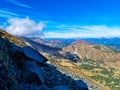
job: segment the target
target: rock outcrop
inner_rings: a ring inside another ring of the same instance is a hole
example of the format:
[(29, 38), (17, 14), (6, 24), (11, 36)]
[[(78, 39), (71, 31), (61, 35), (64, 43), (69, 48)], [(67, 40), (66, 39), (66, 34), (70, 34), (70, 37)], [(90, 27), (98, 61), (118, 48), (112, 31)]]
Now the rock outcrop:
[(46, 58), (44, 57), (38, 52), (32, 48), (28, 46), (22, 45), (24, 46), (19, 46), (14, 43), (15, 42), (10, 42), (7, 38), (3, 38), (0, 34), (0, 90), (59, 90), (63, 89), (64, 90), (88, 90), (87, 85), (85, 87), (85, 83), (81, 81), (81, 85), (77, 85), (75, 80), (74, 80), (67, 76), (59, 72), (56, 68), (51, 65), (46, 63)]

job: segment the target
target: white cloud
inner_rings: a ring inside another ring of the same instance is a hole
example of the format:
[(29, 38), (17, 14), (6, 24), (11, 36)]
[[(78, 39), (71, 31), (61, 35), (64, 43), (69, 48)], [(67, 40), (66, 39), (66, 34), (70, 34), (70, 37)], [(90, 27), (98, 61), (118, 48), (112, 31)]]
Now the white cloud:
[(83, 30), (86, 31), (89, 35), (87, 36), (94, 37), (120, 37), (120, 27), (111, 27), (104, 25), (100, 25), (102, 26), (82, 26), (81, 28), (85, 29)]
[(27, 17), (25, 18), (12, 18), (8, 20), (9, 26), (6, 26), (5, 30), (13, 35), (26, 36), (37, 36), (38, 34), (38, 36), (42, 34), (42, 31), (45, 26), (46, 25), (42, 22), (36, 23), (35, 21), (31, 20)]
[(59, 28), (60, 29), (62, 30), (60, 31), (65, 30), (61, 33), (62, 32), (49, 32), (45, 33), (45, 36), (48, 37), (55, 38), (53, 37), (58, 38), (72, 38), (77, 37), (86, 38), (90, 37), (88, 38), (93, 38), (108, 37), (120, 37), (120, 27), (111, 27), (104, 25), (96, 26), (98, 25), (86, 26), (74, 26), (76, 25), (72, 26), (65, 26), (65, 25)]
[(18, 6), (20, 6), (26, 8), (33, 8), (31, 7), (30, 6), (19, 2), (15, 0), (7, 0), (10, 2)]

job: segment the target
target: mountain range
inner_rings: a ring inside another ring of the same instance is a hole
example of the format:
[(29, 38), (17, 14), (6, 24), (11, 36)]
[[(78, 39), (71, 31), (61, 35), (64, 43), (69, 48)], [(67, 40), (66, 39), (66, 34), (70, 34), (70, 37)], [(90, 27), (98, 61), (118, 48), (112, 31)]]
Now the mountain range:
[[(47, 43), (50, 43), (51, 40), (55, 42), (56, 40), (63, 43), (63, 47), (59, 47), (61, 49), (57, 50), (55, 49), (53, 54), (46, 52), (45, 52), (41, 55), (44, 55), (54, 66), (58, 65), (67, 69), (72, 70), (73, 70), (74, 73), (77, 73), (84, 78), (88, 78), (86, 79), (89, 80), (93, 83), (102, 88), (102, 90), (112, 89), (119, 90), (119, 83), (120, 65), (119, 67), (120, 61), (120, 55), (119, 50), (111, 46), (112, 41), (111, 43), (109, 40), (105, 39), (107, 42), (105, 43), (99, 42), (99, 39), (98, 42), (100, 43), (95, 43), (97, 42), (97, 38), (96, 41), (89, 41), (89, 39), (80, 39), (76, 38), (78, 39), (46, 39)], [(40, 44), (46, 45), (48, 44), (44, 44), (39, 41), (39, 42), (32, 38), (33, 41)], [(92, 86), (88, 85), (89, 89), (93, 90), (91, 88)], [(69, 41), (68, 42), (68, 43), (65, 42)], [(40, 38), (39, 40), (41, 40)], [(90, 40), (92, 40), (91, 38)], [(104, 40), (102, 41), (104, 42)], [(59, 46), (55, 46), (57, 47)]]
[[(46, 39), (44, 40), (39, 37), (29, 37), (17, 36), (13, 36), (6, 32), (0, 29), (0, 33), (1, 37), (0, 41), (4, 43), (1, 44), (1, 57), (3, 57), (3, 52), (7, 53), (6, 58), (9, 58), (7, 62), (7, 66), (9, 66), (10, 65), (9, 69), (12, 70), (11, 65), (15, 67), (17, 67), (17, 69), (13, 68), (13, 69), (16, 74), (19, 72), (20, 75), (24, 73), (25, 73), (25, 78), (20, 77), (18, 76), (19, 79), (23, 81), (19, 81), (20, 82), (19, 86), (21, 90), (23, 90), (23, 88), (27, 88), (25, 90), (32, 85), (31, 88), (35, 88), (35, 90), (39, 88), (42, 88), (39, 90), (57, 90), (57, 89), (61, 90), (61, 88), (65, 90), (115, 90), (119, 90), (120, 88), (120, 65), (119, 67), (120, 62), (120, 58), (119, 46), (118, 48), (119, 42), (115, 42), (116, 39), (105, 39), (107, 38), (95, 39), (91, 38), (85, 39), (76, 38), (70, 39)], [(0, 87), (4, 89), (3, 85), (7, 88), (9, 88), (6, 83), (4, 79), (2, 79), (1, 83), (5, 83), (5, 84), (1, 84)], [(4, 71), (3, 75), (7, 73), (8, 75), (10, 74), (16, 78), (14, 82), (18, 82), (18, 80), (16, 75), (12, 75), (11, 72), (6, 72)], [(5, 67), (4, 70), (7, 68), (4, 62), (0, 64)], [(9, 87), (12, 88), (17, 88), (15, 87), (19, 84), (13, 83), (14, 87)], [(5, 45), (6, 41), (8, 42), (7, 46)], [(10, 81), (9, 79), (7, 83), (11, 82)], [(32, 79), (33, 77), (37, 79)], [(37, 85), (35, 84), (37, 81)], [(9, 62), (14, 62), (12, 63)]]

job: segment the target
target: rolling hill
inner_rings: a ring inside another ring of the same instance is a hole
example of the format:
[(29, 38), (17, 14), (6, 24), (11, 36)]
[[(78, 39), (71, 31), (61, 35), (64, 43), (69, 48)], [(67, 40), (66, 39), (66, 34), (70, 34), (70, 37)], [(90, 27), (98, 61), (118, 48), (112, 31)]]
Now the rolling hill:
[(76, 54), (81, 58), (78, 61), (76, 66), (78, 66), (79, 70), (83, 71), (85, 75), (86, 75), (91, 78), (104, 85), (107, 87), (109, 87), (109, 89), (114, 90), (118, 90), (120, 89), (119, 85), (120, 87), (120, 76), (119, 78), (120, 72), (120, 65), (119, 67), (120, 61), (120, 53), (118, 52), (114, 49), (110, 47), (100, 44), (98, 44), (87, 42), (83, 40), (79, 40), (64, 48), (63, 47), (62, 53), (66, 53), (69, 52), (75, 54)]

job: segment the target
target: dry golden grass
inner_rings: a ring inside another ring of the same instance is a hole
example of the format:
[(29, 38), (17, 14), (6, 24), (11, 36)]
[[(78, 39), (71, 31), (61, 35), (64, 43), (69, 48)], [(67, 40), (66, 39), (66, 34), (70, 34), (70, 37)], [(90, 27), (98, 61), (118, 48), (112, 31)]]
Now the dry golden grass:
[[(62, 61), (58, 62), (60, 61), (56, 62), (58, 61), (54, 62), (53, 61), (55, 60), (53, 60), (48, 57), (47, 59), (54, 65), (57, 65), (58, 67), (58, 65), (63, 67), (81, 76), (88, 80), (92, 83), (93, 83), (99, 87), (103, 89), (101, 90), (110, 90), (110, 89), (106, 87), (102, 84), (101, 84), (98, 82), (89, 77), (88, 74), (91, 75), (93, 75), (93, 73), (89, 72), (85, 71), (87, 72), (81, 70), (77, 68), (76, 64), (75, 64), (72, 62), (71, 61), (62, 59)], [(80, 64), (79, 63), (79, 65), (80, 65)]]
[(73, 67), (75, 66), (70, 62), (67, 60), (62, 60), (61, 63), (58, 63), (62, 66)]
[(101, 49), (96, 49), (90, 46), (93, 46), (85, 43), (79, 42), (77, 42), (75, 43), (64, 48), (63, 47), (63, 51), (62, 49), (63, 53), (66, 52), (77, 53), (79, 57), (80, 55), (82, 58), (86, 57), (93, 60), (100, 61), (108, 62), (108, 65), (110, 61), (110, 63), (113, 62), (120, 61), (120, 53), (114, 52), (116, 51), (111, 51), (107, 52)]
[(26, 46), (26, 44), (17, 38), (4, 31), (1, 29), (0, 30), (0, 34), (1, 36), (6, 38), (10, 40), (10, 41), (15, 43), (16, 44), (20, 46)]

